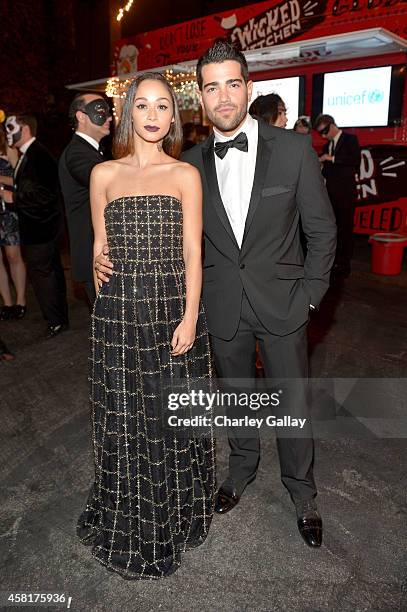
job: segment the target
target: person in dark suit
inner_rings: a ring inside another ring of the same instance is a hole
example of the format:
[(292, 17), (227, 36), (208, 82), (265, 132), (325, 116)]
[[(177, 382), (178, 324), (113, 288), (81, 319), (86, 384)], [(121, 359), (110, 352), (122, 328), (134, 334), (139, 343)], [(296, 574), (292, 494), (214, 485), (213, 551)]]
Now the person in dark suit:
[(94, 166), (104, 161), (104, 157), (99, 148), (100, 140), (110, 134), (110, 123), (112, 119), (109, 106), (102, 96), (90, 93), (84, 93), (76, 96), (72, 102), (69, 111), (70, 122), (75, 131), (72, 139), (63, 152), (59, 162), (59, 178), (64, 200), (70, 240), (70, 247), (72, 271), (73, 278), (79, 282), (83, 282), (90, 304), (94, 305), (95, 295), (93, 276), (93, 232), (91, 218), (89, 194), (90, 175)]
[(197, 133), (196, 126), (193, 122), (188, 122), (183, 125), (183, 140), (182, 151), (186, 151), (196, 145), (197, 139)]
[(59, 195), (58, 173), (56, 161), (48, 150), (36, 139), (37, 122), (34, 116), (22, 114), (8, 117), (6, 126), (9, 143), (20, 151), (20, 158), (14, 170), (14, 204), (18, 214), (23, 256), (26, 262), (28, 274), (44, 317), (48, 324), (48, 337), (55, 336), (68, 327), (68, 312), (65, 277), (61, 262), (58, 242), (62, 219)]
[[(317, 309), (327, 288), (336, 245), (336, 232), (334, 216), (310, 139), (252, 118), (247, 111), (252, 89), (245, 56), (225, 42), (218, 42), (199, 59), (197, 69), (197, 79), (203, 107), (214, 126), (214, 133), (203, 143), (185, 152), (182, 158), (199, 169), (203, 186), (204, 247), (203, 298), (217, 371), (221, 379), (255, 379), (255, 345), (259, 340), (266, 377), (293, 379), (289, 389), (291, 415), (309, 417), (306, 385), (307, 373), (307, 348), (306, 331), (310, 308)], [(282, 480), (296, 505), (298, 529), (308, 546), (319, 547), (322, 541), (322, 521), (315, 502), (316, 488), (313, 475), (313, 440), (310, 428), (303, 438), (278, 436), (278, 443)], [(215, 510), (224, 515), (236, 506), (245, 488), (256, 476), (260, 450), (258, 429), (246, 434), (241, 429), (230, 427), (229, 432), (230, 447), (229, 475), (218, 491)], [(104, 250), (94, 261), (98, 281), (108, 281), (112, 266)], [(305, 262), (299, 236), (300, 217), (307, 238), (308, 250)]]
[(322, 165), (322, 173), (325, 178), (327, 190), (335, 213), (337, 228), (337, 246), (334, 265), (332, 271), (335, 278), (347, 278), (351, 271), (351, 262), (353, 251), (353, 229), (354, 211), (357, 194), (355, 174), (359, 171), (361, 159), (360, 147), (357, 136), (343, 131), (338, 128), (333, 117), (326, 114), (322, 114), (317, 117), (314, 126), (317, 132), (327, 141), (323, 149), (323, 155), (319, 158)]

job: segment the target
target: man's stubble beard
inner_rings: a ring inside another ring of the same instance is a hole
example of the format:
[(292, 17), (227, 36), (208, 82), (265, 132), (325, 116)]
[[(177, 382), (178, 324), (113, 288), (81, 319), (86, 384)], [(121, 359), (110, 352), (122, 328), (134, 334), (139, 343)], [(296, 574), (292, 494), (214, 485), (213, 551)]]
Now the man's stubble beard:
[(222, 120), (215, 112), (205, 110), (208, 117), (213, 124), (216, 129), (223, 132), (232, 132), (237, 129), (242, 122), (246, 118), (248, 105), (247, 102), (241, 109), (236, 116), (231, 117), (227, 119)]

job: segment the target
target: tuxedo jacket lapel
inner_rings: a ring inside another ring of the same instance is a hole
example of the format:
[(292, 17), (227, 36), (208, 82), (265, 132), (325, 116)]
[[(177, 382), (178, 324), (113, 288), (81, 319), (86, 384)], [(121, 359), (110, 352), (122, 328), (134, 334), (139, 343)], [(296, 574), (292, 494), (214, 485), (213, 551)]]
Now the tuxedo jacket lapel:
[(221, 197), (217, 178), (214, 154), (214, 136), (212, 135), (205, 144), (202, 151), (205, 173), (211, 197), (211, 201), (226, 231), (232, 240), (235, 246), (239, 248), (231, 226), (224, 206)]
[(271, 158), (272, 146), (272, 140), (267, 140), (261, 132), (261, 124), (259, 124), (258, 144), (254, 179), (248, 211), (246, 219), (242, 245), (242, 249), (248, 233), (261, 197), (262, 188), (264, 184)]
[(103, 156), (100, 150), (96, 149), (93, 145), (80, 136), (76, 134), (74, 134), (72, 139), (74, 143), (82, 147), (84, 147), (91, 153), (95, 156), (95, 155), (101, 157), (103, 160)]
[(344, 134), (342, 133), (339, 138), (336, 146), (337, 147), (333, 146), (333, 155), (337, 154), (338, 151), (341, 147), (345, 139), (344, 136)]
[(16, 170), (14, 174), (14, 181), (18, 186), (18, 181), (21, 176), (22, 170), (23, 172), (25, 165), (26, 167), (27, 161), (27, 151), (26, 155), (25, 153), (22, 158), (20, 163), (17, 162), (17, 165)]

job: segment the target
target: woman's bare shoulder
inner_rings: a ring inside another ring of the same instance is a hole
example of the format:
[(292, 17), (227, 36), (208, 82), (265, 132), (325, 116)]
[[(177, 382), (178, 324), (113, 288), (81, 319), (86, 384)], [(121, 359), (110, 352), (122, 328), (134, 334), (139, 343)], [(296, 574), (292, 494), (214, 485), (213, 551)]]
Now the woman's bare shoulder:
[(200, 180), (200, 173), (196, 167), (188, 163), (183, 161), (177, 160), (176, 164), (174, 164), (174, 170), (177, 174), (181, 180), (194, 181)]
[(120, 159), (118, 160), (109, 160), (98, 164), (93, 168), (92, 173), (98, 176), (109, 176), (119, 171), (123, 167), (124, 163), (124, 159)]

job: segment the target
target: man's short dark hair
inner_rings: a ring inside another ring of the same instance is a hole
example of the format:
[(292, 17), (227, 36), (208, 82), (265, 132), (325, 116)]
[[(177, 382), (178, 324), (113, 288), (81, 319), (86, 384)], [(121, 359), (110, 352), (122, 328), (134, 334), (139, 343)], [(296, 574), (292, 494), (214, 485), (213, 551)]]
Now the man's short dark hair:
[(37, 133), (37, 120), (33, 115), (27, 114), (16, 114), (16, 119), (18, 123), (22, 126), (22, 125), (26, 125), (28, 126), (30, 130), (31, 136), (35, 137)]
[(336, 125), (334, 118), (331, 115), (327, 114), (319, 114), (315, 120), (313, 128), (317, 130), (321, 125), (332, 125), (330, 124)]
[(274, 92), (269, 94), (259, 96), (251, 103), (249, 110), (249, 115), (256, 116), (262, 119), (267, 123), (274, 125), (281, 111), (286, 112), (285, 104), (282, 98)]
[(228, 60), (236, 61), (240, 64), (242, 77), (247, 84), (249, 77), (249, 72), (247, 62), (244, 54), (226, 41), (221, 40), (218, 41), (201, 56), (198, 61), (196, 71), (196, 76), (199, 89), (202, 90), (203, 79), (202, 78), (202, 70), (204, 66), (213, 63), (221, 63)]
[(84, 98), (89, 92), (79, 93), (75, 96), (70, 105), (68, 113), (69, 120), (72, 127), (75, 130), (78, 126), (78, 122), (76, 116), (77, 111), (83, 111), (87, 103)]

